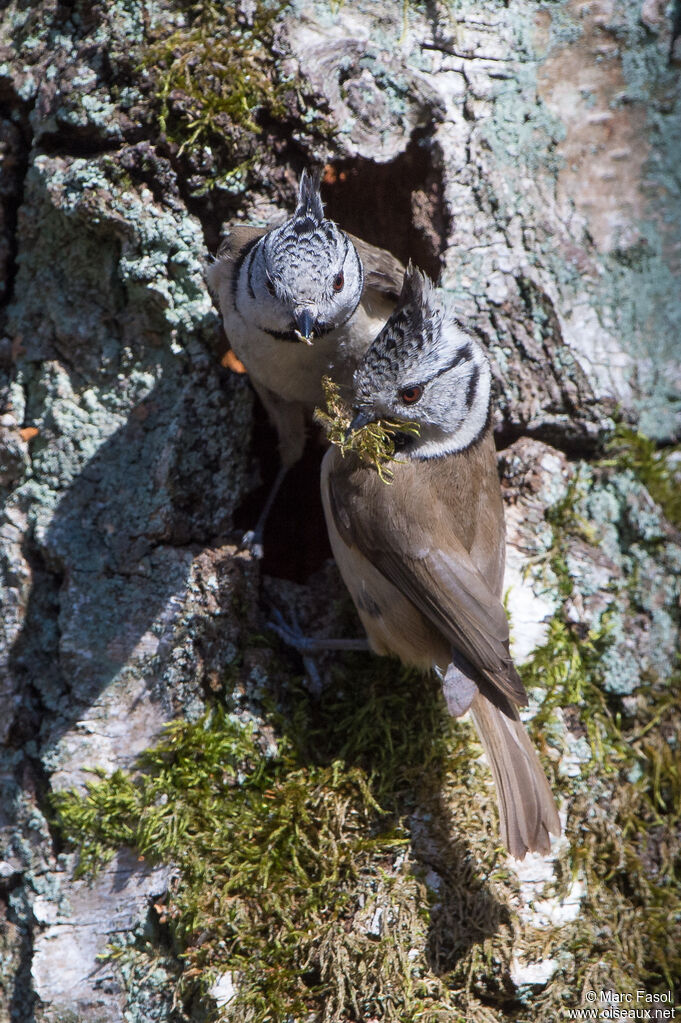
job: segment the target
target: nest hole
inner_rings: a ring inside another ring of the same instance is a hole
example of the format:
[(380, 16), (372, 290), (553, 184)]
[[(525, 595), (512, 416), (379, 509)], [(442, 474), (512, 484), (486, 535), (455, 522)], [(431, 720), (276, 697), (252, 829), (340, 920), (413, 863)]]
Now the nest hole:
[[(319, 487), (321, 461), (324, 453), (317, 426), (310, 431), (303, 456), (299, 462), (290, 469), (278, 493), (265, 526), (263, 570), (268, 575), (303, 583), (332, 556), (327, 534)], [(262, 484), (247, 494), (235, 513), (235, 525), (242, 533), (253, 528), (269, 494), (279, 468), (276, 432), (269, 422), (264, 408), (255, 395), (252, 446), (253, 456), (259, 466)]]
[(326, 215), (344, 229), (379, 247), (387, 249), (406, 265), (410, 259), (437, 282), (442, 268), (442, 256), (448, 232), (448, 221), (443, 196), (443, 186), (439, 163), (440, 154), (430, 135), (422, 131), (413, 135), (407, 148), (392, 161), (381, 163), (361, 158), (337, 161), (325, 168), (322, 191)]

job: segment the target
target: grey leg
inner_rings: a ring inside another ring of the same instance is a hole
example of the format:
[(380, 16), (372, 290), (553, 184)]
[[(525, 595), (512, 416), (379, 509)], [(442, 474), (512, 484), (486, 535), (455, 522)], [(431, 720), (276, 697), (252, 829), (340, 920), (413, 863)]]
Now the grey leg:
[(330, 651), (370, 651), (367, 638), (341, 638), (305, 637), (296, 620), (288, 624), (282, 615), (276, 608), (272, 614), (272, 621), (268, 624), (282, 639), (286, 644), (296, 649), (302, 654), (312, 654)]
[(315, 660), (313, 655), (331, 651), (370, 651), (367, 638), (340, 638), (304, 637), (294, 612), (292, 622), (287, 622), (278, 610), (274, 609), (272, 613), (272, 620), (268, 623), (270, 628), (288, 645), (297, 650), (301, 655), (313, 692), (320, 693), (323, 688), (322, 680)]
[(263, 542), (264, 528), (270, 512), (287, 472), (288, 468), (282, 465), (279, 470), (267, 498), (254, 529), (245, 533), (241, 542), (241, 548), (250, 550), (254, 558), (261, 559), (264, 554)]

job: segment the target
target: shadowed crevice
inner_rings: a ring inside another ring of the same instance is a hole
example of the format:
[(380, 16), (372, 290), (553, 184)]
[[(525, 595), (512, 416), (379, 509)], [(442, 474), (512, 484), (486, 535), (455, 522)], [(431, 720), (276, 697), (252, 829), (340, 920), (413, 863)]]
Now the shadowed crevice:
[(372, 244), (389, 250), (406, 265), (410, 259), (434, 279), (439, 279), (449, 225), (444, 201), (439, 149), (426, 129), (414, 133), (405, 151), (388, 163), (379, 163), (363, 158), (335, 161), (327, 171), (322, 189), (326, 215), (337, 222), (344, 229)]
[[(262, 569), (268, 575), (302, 583), (332, 556), (322, 508), (319, 481), (321, 462), (324, 452), (318, 429), (312, 427), (302, 459), (289, 471), (276, 498), (265, 527)], [(258, 398), (254, 394), (254, 414), (251, 453), (259, 469), (261, 483), (248, 493), (234, 513), (235, 526), (242, 534), (254, 526), (276, 476), (279, 465), (276, 432), (267, 419), (267, 415)]]
[[(23, 201), (24, 191), (24, 182), (28, 168), (31, 137), (27, 118), (22, 115), (21, 104), (12, 104), (12, 116), (0, 119), (0, 310), (12, 300), (17, 267), (18, 238), (17, 233), (18, 214)], [(4, 325), (4, 309), (0, 314), (0, 331)]]
[[(5, 903), (2, 913), (7, 931), (2, 937), (6, 940), (11, 933), (15, 939), (13, 943), (12, 958), (17, 963), (13, 975), (7, 978), (10, 982), (7, 1006), (8, 1012), (8, 1023), (35, 1023), (36, 996), (34, 990), (31, 972), (34, 948), (34, 937), (29, 902), (22, 878), (16, 875), (3, 889), (0, 895), (0, 901)], [(6, 945), (3, 949), (3, 955), (7, 954)]]

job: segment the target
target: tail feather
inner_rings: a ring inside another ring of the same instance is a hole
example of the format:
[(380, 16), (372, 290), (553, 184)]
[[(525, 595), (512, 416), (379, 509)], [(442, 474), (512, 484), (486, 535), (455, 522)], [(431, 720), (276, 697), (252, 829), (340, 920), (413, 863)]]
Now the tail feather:
[(522, 860), (527, 852), (549, 853), (550, 848), (550, 834), (558, 836), (561, 831), (557, 810), (549, 785), (535, 750), (514, 706), (508, 701), (503, 710), (479, 693), (475, 698), (471, 707), (471, 715), (490, 763), (496, 786), (502, 837), (511, 855)]

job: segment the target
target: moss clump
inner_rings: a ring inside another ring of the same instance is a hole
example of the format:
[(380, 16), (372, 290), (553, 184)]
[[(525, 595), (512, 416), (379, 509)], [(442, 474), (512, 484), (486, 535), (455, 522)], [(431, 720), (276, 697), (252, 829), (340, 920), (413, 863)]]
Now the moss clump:
[(654, 500), (661, 508), (669, 522), (681, 529), (681, 446), (659, 449), (653, 440), (630, 427), (620, 424), (616, 429), (608, 445), (611, 458), (604, 465), (630, 469), (647, 489)]
[(236, 154), (243, 137), (259, 132), (258, 116), (263, 113), (282, 120), (286, 115), (285, 94), (289, 86), (283, 77), (276, 56), (274, 37), (277, 21), (287, 5), (286, 0), (256, 0), (251, 17), (239, 12), (237, 5), (209, 0), (199, 0), (186, 6), (187, 25), (152, 45), (145, 56), (145, 65), (154, 71), (159, 109), (159, 119), (162, 130), (183, 149), (213, 145), (226, 146)]
[[(480, 751), (468, 726), (450, 721), (435, 683), (386, 659), (376, 660), (357, 654), (338, 664), (334, 685), (319, 703), (293, 682), (273, 698), (269, 721), (279, 737), (275, 745), (218, 708), (196, 724), (173, 723), (162, 742), (142, 757), (136, 775), (120, 773), (95, 780), (85, 793), (66, 792), (53, 797), (60, 830), (80, 849), (80, 873), (93, 870), (123, 844), (148, 860), (173, 862), (177, 881), (156, 909), (185, 965), (179, 982), (178, 1001), (189, 1000), (221, 974), (231, 972), (238, 993), (219, 1018), (258, 1023), (296, 1018), (332, 1023), (372, 1018), (389, 1021), (417, 1019), (480, 1022), (491, 1018), (470, 987), (485, 972), (490, 986), (501, 984), (514, 939), (500, 891), (497, 898), (489, 891), (490, 877), (501, 878), (494, 839), (497, 828), (491, 779), (477, 760)], [(457, 961), (467, 979), (451, 987), (443, 976)], [(424, 881), (425, 869), (438, 872), (437, 905)], [(456, 807), (443, 809), (442, 783), (447, 776)], [(120, 952), (122, 958), (140, 955), (139, 943)], [(414, 842), (429, 866), (423, 869), (414, 858)], [(150, 964), (159, 953), (149, 945)]]
[(349, 452), (354, 452), (364, 464), (371, 465), (375, 468), (383, 482), (389, 485), (394, 475), (389, 463), (401, 461), (396, 457), (396, 437), (403, 432), (419, 435), (419, 427), (417, 423), (409, 421), (393, 421), (383, 419), (369, 423), (349, 434), (347, 432), (351, 419), (350, 409), (341, 399), (338, 386), (328, 377), (323, 377), (322, 381), (327, 407), (326, 413), (320, 409), (315, 409), (315, 420), (322, 426), (331, 442), (338, 446), (343, 455)]
[(264, 1011), (299, 1012), (308, 1008), (308, 996), (330, 991), (325, 971), (307, 985), (302, 977), (310, 967), (310, 932), (317, 937), (341, 927), (359, 875), (369, 867), (375, 847), (380, 844), (386, 872), (390, 869), (395, 849), (404, 844), (404, 835), (381, 832), (381, 814), (362, 771), (335, 762), (323, 767), (301, 767), (284, 742), (274, 758), (264, 757), (253, 733), (217, 710), (194, 725), (182, 722), (170, 726), (163, 741), (142, 756), (137, 778), (120, 772), (90, 784), (84, 797), (72, 792), (56, 794), (55, 807), (63, 831), (79, 840), (81, 872), (93, 870), (122, 845), (133, 847), (143, 858), (175, 862), (182, 879), (164, 911), (182, 948), (190, 977), (196, 971), (206, 979), (227, 968), (240, 974), (240, 1019), (263, 1018)]
[[(567, 849), (560, 861), (555, 894), (563, 897), (578, 877), (585, 889), (578, 919), (552, 933), (544, 929), (526, 934), (524, 944), (528, 958), (554, 958), (563, 964), (533, 1005), (533, 1019), (541, 1023), (557, 1018), (557, 1006), (579, 1004), (579, 993), (588, 990), (621, 993), (675, 989), (681, 979), (681, 882), (677, 873), (681, 855), (681, 713), (678, 702), (681, 672), (666, 680), (642, 674), (637, 690), (625, 700), (605, 690), (603, 662), (614, 641), (611, 625), (616, 615), (630, 614), (628, 589), (613, 583), (613, 601), (590, 628), (570, 614), (580, 584), (571, 574), (569, 553), (579, 544), (598, 544), (597, 532), (584, 515), (585, 498), (594, 481), (583, 480), (577, 469), (564, 498), (545, 513), (553, 529), (553, 541), (541, 570), (549, 584), (556, 587), (565, 601), (549, 625), (548, 639), (521, 672), (527, 689), (544, 695), (531, 726), (537, 742), (548, 739), (580, 754), (569, 770), (555, 775), (552, 785), (568, 802)], [(619, 460), (599, 465), (600, 486), (624, 466)], [(660, 468), (648, 444), (635, 448), (643, 466)], [(567, 740), (563, 737), (566, 724), (570, 733)]]

